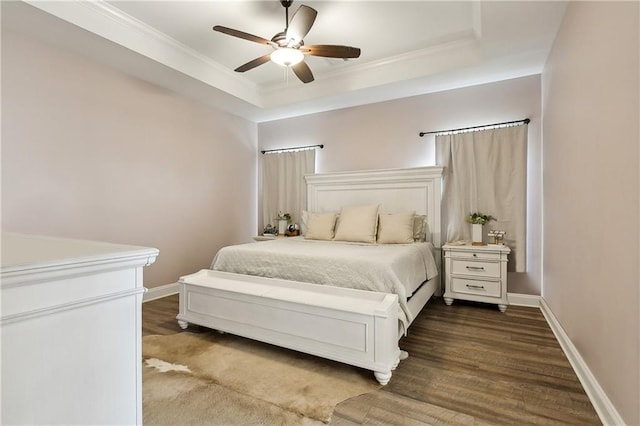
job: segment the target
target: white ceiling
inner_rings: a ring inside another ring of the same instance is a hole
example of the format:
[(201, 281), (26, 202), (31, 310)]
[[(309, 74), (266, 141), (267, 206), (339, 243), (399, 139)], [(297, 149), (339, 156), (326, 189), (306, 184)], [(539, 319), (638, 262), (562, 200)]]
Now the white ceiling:
[(290, 18), (302, 2), (318, 11), (317, 18), (304, 44), (338, 44), (359, 47), (362, 51), (360, 58), (348, 60), (306, 57), (316, 81), (305, 85), (284, 68), (270, 62), (244, 73), (232, 72), (236, 67), (271, 51), (270, 47), (211, 31), (214, 25), (226, 26), (269, 39), (285, 28), (285, 11), (278, 0), (258, 1), (29, 1), (23, 2), (2, 2), (2, 27), (30, 34), (154, 83), (257, 122), (427, 93), (540, 73), (564, 14), (566, 1), (514, 1), (295, 1), (290, 9)]

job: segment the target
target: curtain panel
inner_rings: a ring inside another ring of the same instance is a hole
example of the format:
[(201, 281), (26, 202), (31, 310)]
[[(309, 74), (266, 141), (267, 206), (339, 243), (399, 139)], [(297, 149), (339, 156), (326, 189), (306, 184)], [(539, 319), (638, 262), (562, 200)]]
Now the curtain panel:
[(444, 166), (442, 210), (442, 234), (448, 241), (471, 240), (471, 227), (466, 221), (466, 217), (471, 213), (478, 211), (492, 216), (497, 219), (484, 226), (483, 232), (484, 236), (491, 229), (506, 231), (505, 242), (512, 250), (509, 271), (526, 272), (526, 185), (527, 125), (520, 125), (510, 127), (446, 135), (436, 135), (436, 160), (438, 165)]
[(276, 217), (279, 211), (291, 214), (293, 222), (300, 223), (302, 210), (306, 208), (306, 185), (304, 179), (304, 174), (311, 174), (315, 172), (315, 149), (263, 154), (263, 173), (262, 177), (263, 187), (263, 225), (269, 224), (276, 225)]

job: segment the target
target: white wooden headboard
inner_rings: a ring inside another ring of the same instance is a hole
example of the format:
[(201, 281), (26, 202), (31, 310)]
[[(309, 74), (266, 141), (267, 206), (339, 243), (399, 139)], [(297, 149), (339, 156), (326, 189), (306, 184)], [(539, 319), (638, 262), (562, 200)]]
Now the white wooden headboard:
[(329, 211), (338, 211), (344, 206), (370, 204), (380, 204), (380, 212), (387, 213), (394, 213), (414, 211), (418, 214), (426, 214), (431, 234), (433, 245), (438, 249), (441, 245), (440, 203), (441, 197), (442, 167), (421, 167), (415, 168), (346, 172), (306, 175), (305, 179), (307, 183), (307, 210), (316, 212)]

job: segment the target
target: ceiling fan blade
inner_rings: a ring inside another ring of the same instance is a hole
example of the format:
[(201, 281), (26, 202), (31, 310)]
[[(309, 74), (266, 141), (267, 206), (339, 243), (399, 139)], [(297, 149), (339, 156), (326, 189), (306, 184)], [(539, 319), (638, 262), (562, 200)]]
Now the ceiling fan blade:
[(270, 59), (270, 55), (272, 54), (267, 54), (253, 60), (246, 63), (246, 64), (242, 65), (234, 70), (234, 71), (239, 72), (244, 72), (252, 69), (269, 61)]
[(213, 30), (229, 35), (250, 41), (275, 47), (277, 47), (277, 44), (271, 41), (261, 37), (237, 30), (222, 26), (217, 25), (213, 27)]
[(307, 54), (314, 56), (338, 58), (359, 58), (361, 51), (359, 48), (349, 46), (333, 45), (311, 45), (309, 46), (304, 46), (300, 49)]
[(305, 62), (302, 61), (297, 64), (292, 66), (291, 67), (296, 76), (304, 83), (309, 83), (315, 80), (311, 70)]
[(301, 5), (294, 14), (288, 27), (286, 33), (286, 39), (289, 41), (294, 39), (294, 43), (298, 43), (303, 40), (303, 39), (310, 30), (317, 16), (317, 11), (314, 9), (305, 5)]

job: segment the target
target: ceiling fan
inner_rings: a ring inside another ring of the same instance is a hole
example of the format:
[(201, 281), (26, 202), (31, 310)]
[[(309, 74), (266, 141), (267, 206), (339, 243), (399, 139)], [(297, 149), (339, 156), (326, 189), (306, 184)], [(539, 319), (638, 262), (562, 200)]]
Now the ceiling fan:
[(317, 16), (317, 10), (302, 4), (294, 14), (290, 23), (288, 10), (294, 0), (279, 0), (285, 10), (285, 17), (286, 23), (285, 30), (274, 35), (270, 40), (244, 32), (218, 25), (214, 26), (213, 30), (229, 35), (272, 47), (274, 51), (246, 63), (235, 69), (236, 72), (245, 72), (265, 63), (270, 60), (280, 65), (290, 67), (298, 78), (304, 83), (311, 83), (314, 79), (313, 73), (304, 60), (305, 55), (333, 58), (358, 58), (361, 52), (359, 48), (339, 45), (305, 45), (303, 39), (310, 30)]

